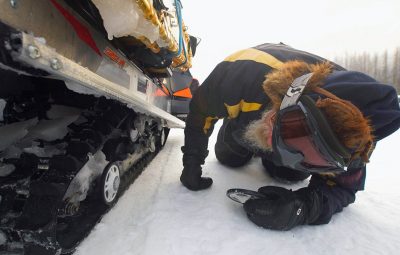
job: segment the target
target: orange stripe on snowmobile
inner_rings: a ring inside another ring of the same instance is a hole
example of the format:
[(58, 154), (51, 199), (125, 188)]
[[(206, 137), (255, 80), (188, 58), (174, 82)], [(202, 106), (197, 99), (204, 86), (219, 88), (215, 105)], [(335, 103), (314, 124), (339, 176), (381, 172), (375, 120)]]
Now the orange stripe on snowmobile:
[(180, 90), (174, 93), (173, 95), (176, 96), (188, 98), (192, 98), (192, 94), (190, 90), (190, 88), (187, 88)]
[(163, 90), (159, 88), (158, 87), (154, 94), (154, 96), (160, 97), (163, 96), (167, 96), (167, 95), (164, 90)]
[(162, 88), (157, 88), (157, 89), (154, 94), (154, 96), (170, 96), (170, 93), (168, 89), (162, 84), (162, 86), (161, 84)]
[(120, 67), (121, 68), (123, 68), (124, 67), (126, 63), (124, 59), (122, 57), (118, 56), (118, 54), (114, 51), (108, 47), (107, 46), (103, 52), (103, 53), (110, 58), (113, 62), (117, 63)]
[(166, 88), (164, 84), (162, 84), (162, 89), (164, 92), (165, 93), (168, 95), (170, 95), (170, 93), (168, 89)]

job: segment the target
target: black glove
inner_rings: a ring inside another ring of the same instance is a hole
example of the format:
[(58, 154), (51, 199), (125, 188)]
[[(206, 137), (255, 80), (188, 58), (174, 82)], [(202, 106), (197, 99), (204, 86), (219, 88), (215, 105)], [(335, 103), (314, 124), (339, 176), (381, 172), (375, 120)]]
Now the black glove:
[(259, 188), (258, 192), (264, 194), (266, 198), (258, 199), (251, 199), (245, 202), (244, 209), (246, 212), (249, 219), (257, 225), (265, 228), (277, 230), (289, 230), (298, 225), (312, 223), (320, 214), (322, 200), (317, 191), (307, 188), (303, 188), (294, 192), (281, 187), (269, 186)]
[(183, 162), (184, 168), (181, 175), (180, 180), (184, 186), (193, 191), (203, 190), (209, 188), (213, 182), (211, 178), (207, 177), (201, 177), (202, 171), (201, 165), (204, 164), (204, 158), (208, 155), (208, 151), (201, 153), (194, 151), (190, 151), (182, 147), (182, 150), (184, 154), (183, 158)]

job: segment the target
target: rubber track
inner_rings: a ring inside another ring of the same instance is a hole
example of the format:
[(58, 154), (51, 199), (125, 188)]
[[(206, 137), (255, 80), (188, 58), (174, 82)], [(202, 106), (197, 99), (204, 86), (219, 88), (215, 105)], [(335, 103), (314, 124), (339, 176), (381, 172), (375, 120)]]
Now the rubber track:
[[(72, 254), (81, 241), (86, 237), (87, 237), (91, 230), (95, 225), (101, 221), (103, 215), (105, 215), (112, 207), (107, 207), (103, 206), (102, 202), (95, 199), (91, 201), (90, 200), (88, 206), (88, 210), (85, 215), (92, 219), (85, 218), (86, 224), (82, 225), (79, 220), (73, 219), (73, 225), (79, 226), (78, 230), (79, 230), (80, 237), (73, 245), (69, 244), (68, 247), (63, 246), (62, 254)], [(148, 164), (152, 161), (157, 154), (158, 154), (159, 150), (156, 150), (156, 152), (146, 154), (122, 176), (121, 181), (120, 187), (121, 189), (116, 201), (117, 204), (118, 200), (133, 183), (144, 170)], [(63, 244), (63, 240), (61, 240), (61, 235), (57, 238), (60, 245)], [(92, 213), (100, 212), (101, 210), (101, 214), (96, 216)], [(73, 228), (75, 226), (69, 226)]]

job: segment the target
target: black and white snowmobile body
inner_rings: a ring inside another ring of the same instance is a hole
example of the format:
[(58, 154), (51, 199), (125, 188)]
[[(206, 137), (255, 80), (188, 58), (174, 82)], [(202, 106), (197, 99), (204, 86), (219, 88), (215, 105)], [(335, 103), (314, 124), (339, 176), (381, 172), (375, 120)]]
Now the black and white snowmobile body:
[[(186, 35), (186, 41), (180, 40), (183, 52), (173, 52), (177, 48), (172, 39), (162, 36), (153, 43), (146, 39), (126, 36), (109, 40), (100, 15), (103, 7), (93, 4), (100, 1), (78, 0), (0, 0), (0, 254), (51, 254), (70, 253), (92, 228), (164, 145), (170, 128), (183, 128), (190, 95), (175, 93), (168, 81), (173, 71), (188, 74), (189, 63), (195, 46)], [(157, 25), (161, 36), (165, 32), (149, 13), (167, 13), (162, 1), (135, 1), (147, 18)], [(175, 114), (170, 104), (179, 104), (180, 99), (185, 107), (175, 107), (181, 115)]]

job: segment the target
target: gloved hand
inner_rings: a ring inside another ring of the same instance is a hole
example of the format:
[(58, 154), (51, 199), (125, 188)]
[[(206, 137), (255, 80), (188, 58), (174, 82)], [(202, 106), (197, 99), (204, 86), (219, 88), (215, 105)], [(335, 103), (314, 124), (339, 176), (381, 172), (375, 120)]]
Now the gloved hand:
[(201, 177), (202, 171), (201, 165), (204, 164), (204, 158), (208, 155), (208, 151), (201, 153), (197, 151), (191, 151), (182, 146), (182, 151), (184, 154), (183, 158), (183, 162), (184, 168), (181, 175), (180, 180), (184, 186), (193, 191), (203, 190), (209, 188), (213, 182), (211, 178), (207, 177)]
[(307, 188), (303, 188), (294, 192), (281, 187), (269, 186), (263, 186), (258, 191), (267, 197), (260, 199), (250, 199), (244, 203), (244, 209), (246, 212), (249, 219), (257, 225), (265, 228), (277, 230), (289, 230), (298, 225), (312, 223), (320, 214), (322, 200), (316, 191)]

